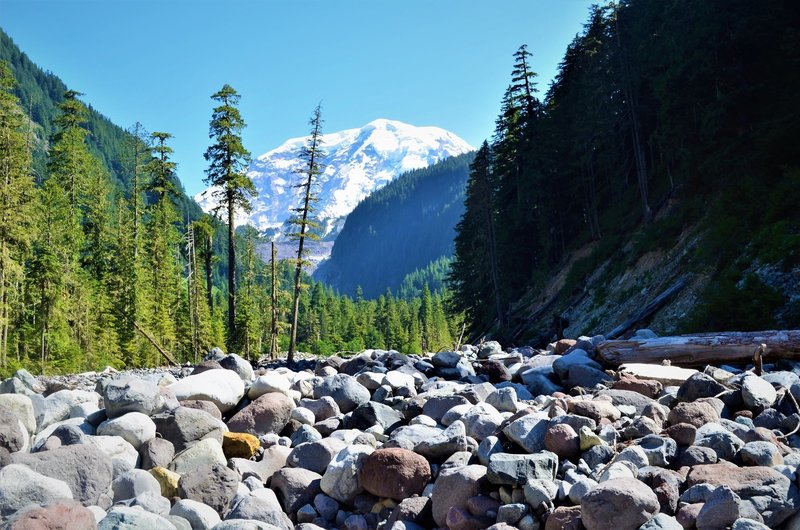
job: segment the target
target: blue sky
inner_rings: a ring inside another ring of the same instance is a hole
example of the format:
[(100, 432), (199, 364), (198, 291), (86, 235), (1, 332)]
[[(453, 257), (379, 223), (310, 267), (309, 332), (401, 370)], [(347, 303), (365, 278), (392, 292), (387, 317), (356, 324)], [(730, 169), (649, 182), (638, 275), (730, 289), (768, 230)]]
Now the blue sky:
[(70, 87), (85, 93), (85, 100), (124, 128), (139, 120), (148, 130), (172, 132), (178, 172), (189, 193), (201, 191), (206, 164), (202, 155), (208, 145), (208, 123), (213, 103), (209, 96), (227, 82), (242, 94), (241, 111), (248, 125), (243, 140), (255, 157), (279, 145), (287, 138), (306, 135), (308, 118), (317, 102), (322, 101), (326, 132), (358, 127), (376, 118), (396, 119), (416, 125), (436, 125), (452, 131), (475, 146), (491, 134), (502, 94), (509, 82), (513, 54), (520, 44), (527, 43), (543, 90), (547, 88), (568, 43), (582, 29), (591, 2), (580, 0), (335, 0), (249, 1), (159, 0), (0, 0), (0, 25), (35, 63), (61, 77)]

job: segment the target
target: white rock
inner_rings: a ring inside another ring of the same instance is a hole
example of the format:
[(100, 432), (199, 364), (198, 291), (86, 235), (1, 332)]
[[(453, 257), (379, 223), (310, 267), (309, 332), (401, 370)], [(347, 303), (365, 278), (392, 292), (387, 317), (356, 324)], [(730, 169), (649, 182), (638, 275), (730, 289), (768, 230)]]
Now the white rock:
[(291, 413), (291, 419), (297, 421), (302, 424), (311, 425), (315, 424), (315, 418), (314, 413), (310, 410), (306, 408), (302, 407), (298, 407), (293, 409)]
[(359, 484), (358, 474), (365, 458), (375, 450), (371, 446), (355, 444), (342, 449), (329, 464), (319, 484), (323, 492), (340, 502), (349, 502), (364, 489)]
[(136, 468), (139, 460), (139, 453), (130, 443), (120, 436), (91, 436), (86, 438), (87, 442), (92, 444), (109, 456), (113, 460), (118, 459), (123, 461), (131, 468)]
[(65, 482), (39, 474), (24, 465), (16, 464), (10, 464), (0, 469), (0, 514), (7, 516), (29, 504), (45, 505), (60, 500), (72, 500), (73, 496), (69, 487)]
[(280, 374), (273, 372), (268, 373), (257, 377), (250, 387), (247, 393), (248, 397), (252, 400), (257, 398), (263, 394), (275, 392), (286, 393), (289, 391), (291, 384), (287, 378)]
[(777, 393), (774, 387), (770, 383), (758, 376), (753, 374), (748, 374), (743, 378), (741, 391), (743, 400), (747, 406), (751, 408), (758, 407), (769, 407), (777, 400)]
[(97, 427), (97, 435), (119, 436), (126, 440), (137, 450), (146, 441), (155, 438), (156, 432), (156, 428), (155, 424), (149, 417), (142, 413), (138, 412), (130, 412), (118, 417), (104, 421)]
[(32, 402), (29, 396), (18, 394), (0, 394), (0, 407), (6, 408), (15, 414), (20, 420), (29, 434), (33, 435), (36, 431), (36, 419)]
[(416, 382), (413, 376), (396, 370), (391, 370), (384, 375), (383, 384), (389, 385), (394, 389), (404, 388), (415, 389)]
[(170, 515), (182, 517), (188, 521), (191, 525), (193, 530), (209, 530), (221, 521), (220, 517), (214, 509), (200, 502), (188, 499), (183, 499), (175, 503), (170, 511)]
[(188, 400), (207, 400), (213, 402), (224, 413), (234, 408), (244, 395), (245, 389), (244, 383), (237, 373), (231, 370), (221, 369), (213, 369), (198, 374), (189, 376), (172, 384), (167, 387), (173, 392), (179, 401)]

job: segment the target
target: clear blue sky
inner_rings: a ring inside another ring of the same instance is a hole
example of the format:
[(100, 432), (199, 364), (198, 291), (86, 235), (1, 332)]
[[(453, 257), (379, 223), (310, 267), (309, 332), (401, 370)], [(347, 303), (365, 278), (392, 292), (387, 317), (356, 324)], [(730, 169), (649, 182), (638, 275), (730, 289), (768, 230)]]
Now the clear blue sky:
[(322, 101), (326, 132), (357, 127), (377, 118), (396, 119), (416, 125), (435, 125), (451, 130), (475, 146), (491, 134), (502, 94), (510, 79), (513, 52), (524, 42), (529, 46), (542, 91), (549, 85), (566, 47), (587, 19), (590, 2), (582, 0), (286, 0), (281, 2), (218, 0), (0, 0), (0, 25), (35, 63), (61, 77), (69, 87), (85, 93), (84, 99), (123, 128), (139, 120), (148, 130), (172, 132), (178, 172), (189, 193), (201, 191), (212, 102), (209, 96), (227, 82), (242, 94), (241, 109), (248, 126), (244, 135), (245, 145), (256, 157), (290, 138), (306, 134), (308, 117), (318, 101)]

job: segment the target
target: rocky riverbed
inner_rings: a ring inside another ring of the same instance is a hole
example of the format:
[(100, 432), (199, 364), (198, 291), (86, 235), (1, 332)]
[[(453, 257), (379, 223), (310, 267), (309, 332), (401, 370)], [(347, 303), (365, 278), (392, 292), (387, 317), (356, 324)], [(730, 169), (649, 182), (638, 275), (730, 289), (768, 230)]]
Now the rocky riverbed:
[(495, 342), (422, 356), (370, 349), (348, 358), (333, 357), (254, 367), (236, 355), (213, 350), (198, 367), (36, 378), (22, 370), (0, 384), (0, 516), (5, 529), (152, 529), (175, 530), (374, 529), (411, 530), (423, 528), (530, 530), (800, 529), (800, 493), (798, 489), (800, 364), (779, 360), (758, 377), (745, 367), (710, 367), (701, 372), (668, 367), (633, 367), (617, 372), (606, 371), (593, 357), (600, 337), (555, 342), (545, 352), (527, 348), (504, 350)]

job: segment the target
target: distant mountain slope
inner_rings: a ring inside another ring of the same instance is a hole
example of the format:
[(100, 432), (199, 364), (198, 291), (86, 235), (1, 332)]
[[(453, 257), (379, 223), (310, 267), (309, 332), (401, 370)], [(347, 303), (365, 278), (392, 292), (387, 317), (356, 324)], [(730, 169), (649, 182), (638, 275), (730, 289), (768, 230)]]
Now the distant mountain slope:
[(388, 288), (397, 290), (406, 275), (416, 270), (425, 268), (430, 262), (452, 254), (455, 226), (463, 213), (464, 193), (472, 152), (441, 161), (430, 167), (405, 173), (361, 202), (348, 216), (341, 232), (336, 239), (330, 259), (321, 264), (314, 277), (328, 283), (346, 294), (353, 294), (360, 285), (366, 297), (378, 296)]
[[(44, 175), (49, 138), (55, 131), (55, 119), (58, 114), (58, 104), (63, 101), (63, 94), (68, 88), (64, 82), (54, 74), (43, 70), (29, 59), (27, 55), (19, 49), (10, 37), (0, 28), (0, 60), (8, 62), (18, 83), (15, 91), (21, 106), (31, 117), (35, 124), (34, 153), (34, 168), (37, 175)], [(102, 162), (109, 172), (112, 183), (122, 189), (128, 189), (131, 180), (129, 176), (126, 161), (126, 144), (130, 139), (130, 134), (87, 104), (90, 112), (86, 126), (90, 133), (88, 141), (91, 150)], [(180, 209), (192, 218), (198, 218), (202, 212), (192, 199), (182, 193), (178, 199)], [(183, 190), (182, 184), (176, 179), (179, 189)], [(87, 99), (91, 99), (91, 94), (87, 94)]]
[[(344, 217), (351, 212), (361, 200), (405, 171), (422, 168), (449, 157), (471, 151), (472, 147), (454, 134), (437, 127), (418, 127), (397, 121), (377, 119), (358, 129), (350, 129), (323, 135), (323, 145), (326, 155), (322, 162), (326, 168), (317, 181), (318, 202), (315, 206), (317, 219), (321, 222), (322, 235), (335, 236)], [(293, 215), (293, 211), (301, 202), (300, 189), (294, 187), (300, 177), (295, 172), (302, 169), (303, 163), (299, 155), (307, 139), (303, 137), (288, 140), (278, 147), (253, 160), (248, 174), (257, 187), (259, 194), (255, 199), (251, 213), (237, 216), (237, 223), (252, 225), (262, 231), (274, 231), (285, 233), (284, 222)], [(207, 212), (214, 206), (207, 190), (194, 197)]]

